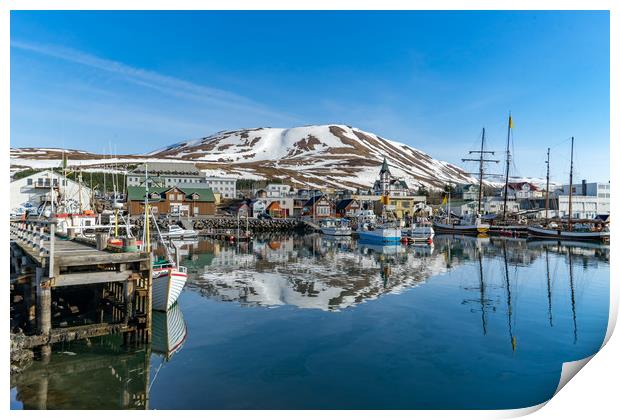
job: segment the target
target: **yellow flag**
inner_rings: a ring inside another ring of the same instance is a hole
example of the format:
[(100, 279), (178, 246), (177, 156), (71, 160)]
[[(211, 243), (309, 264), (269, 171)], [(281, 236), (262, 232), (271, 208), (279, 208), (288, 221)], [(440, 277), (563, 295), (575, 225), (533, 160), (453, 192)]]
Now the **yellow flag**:
[(445, 194), (442, 201), (442, 204), (447, 204), (447, 197)]
[(513, 127), (513, 123), (512, 118), (513, 117), (509, 116), (509, 128), (512, 129)]

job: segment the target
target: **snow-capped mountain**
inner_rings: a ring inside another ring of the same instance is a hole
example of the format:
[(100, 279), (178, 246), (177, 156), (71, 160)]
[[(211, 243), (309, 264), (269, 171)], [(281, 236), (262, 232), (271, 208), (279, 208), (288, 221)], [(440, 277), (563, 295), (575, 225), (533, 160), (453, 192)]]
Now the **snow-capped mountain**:
[[(405, 144), (385, 139), (372, 133), (344, 125), (317, 125), (291, 128), (266, 128), (244, 129), (220, 132), (207, 137), (177, 143), (141, 156), (120, 156), (115, 160), (122, 163), (149, 161), (194, 161), (198, 167), (213, 175), (225, 175), (249, 179), (266, 179), (281, 178), (299, 187), (304, 186), (347, 188), (370, 187), (377, 178), (381, 163), (385, 157), (389, 164), (392, 175), (406, 181), (411, 189), (421, 185), (432, 188), (442, 188), (447, 182), (460, 183), (476, 182), (473, 178), (460, 168), (447, 162), (434, 159), (426, 153)], [(46, 159), (59, 162), (58, 151), (48, 158), (44, 157), (46, 149), (11, 149), (12, 167), (42, 167)], [(68, 150), (70, 164), (91, 166), (110, 160), (103, 156)]]

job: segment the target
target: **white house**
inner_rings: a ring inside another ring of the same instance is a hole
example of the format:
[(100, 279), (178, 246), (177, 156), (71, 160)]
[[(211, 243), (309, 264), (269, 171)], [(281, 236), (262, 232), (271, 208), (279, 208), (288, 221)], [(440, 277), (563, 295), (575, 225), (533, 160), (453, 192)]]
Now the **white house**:
[[(527, 182), (515, 182), (508, 184), (508, 199), (527, 199), (542, 198), (543, 194), (542, 190), (535, 185), (531, 183)], [(502, 197), (505, 190), (501, 189), (501, 195)]]
[(62, 175), (49, 170), (45, 170), (20, 179), (12, 181), (10, 185), (10, 206), (12, 214), (22, 214), (24, 209), (29, 209), (31, 212), (42, 204), (49, 201), (52, 196), (56, 205), (61, 204), (66, 205), (66, 211), (74, 213), (84, 210), (90, 210), (92, 193), (89, 188), (69, 179), (65, 179)]
[(266, 188), (264, 189), (267, 191), (267, 195), (270, 197), (285, 197), (291, 194), (291, 187), (290, 185), (282, 184), (268, 184)]

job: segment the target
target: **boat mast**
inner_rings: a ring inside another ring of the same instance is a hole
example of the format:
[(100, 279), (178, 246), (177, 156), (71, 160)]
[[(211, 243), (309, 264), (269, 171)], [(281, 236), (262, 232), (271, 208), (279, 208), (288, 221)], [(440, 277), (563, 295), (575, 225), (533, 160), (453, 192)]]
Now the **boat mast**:
[(150, 254), (150, 243), (149, 226), (150, 222), (149, 217), (149, 194), (148, 171), (148, 164), (145, 163), (145, 192), (146, 190), (145, 199), (145, 214), (144, 218), (145, 222), (145, 226), (144, 230), (145, 236), (146, 252)]
[(510, 112), (509, 114), (508, 133), (507, 137), (506, 156), (506, 168), (505, 177), (504, 196), (503, 219), (506, 219), (507, 203), (508, 185), (509, 179), (510, 155), (510, 142), (512, 130), (512, 118)]
[(574, 137), (571, 137), (571, 161), (570, 165), (569, 186), (569, 203), (568, 226), (568, 230), (572, 232), (572, 196), (573, 174), (573, 157), (574, 141)]
[(483, 187), (484, 165), (485, 162), (491, 162), (498, 163), (498, 160), (484, 159), (484, 155), (485, 153), (494, 155), (495, 151), (485, 151), (485, 128), (483, 127), (482, 131), (482, 135), (481, 146), (480, 150), (469, 151), (469, 154), (479, 154), (479, 159), (462, 159), (463, 162), (470, 161), (475, 161), (479, 162), (479, 174), (478, 172), (479, 180), (478, 203), (478, 214), (482, 213), (481, 209), (481, 205), (483, 193)]
[(548, 221), (549, 201), (549, 191), (550, 169), (550, 148), (548, 148), (547, 151), (547, 158), (546, 162), (545, 162), (547, 166), (546, 179), (546, 192), (545, 211), (545, 217), (546, 221)]

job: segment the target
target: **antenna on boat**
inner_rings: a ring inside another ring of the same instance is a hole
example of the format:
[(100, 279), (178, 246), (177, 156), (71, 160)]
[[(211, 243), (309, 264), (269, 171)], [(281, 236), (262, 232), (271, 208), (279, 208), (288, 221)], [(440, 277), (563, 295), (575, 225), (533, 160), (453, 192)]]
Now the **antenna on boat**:
[(469, 151), (469, 154), (479, 154), (479, 158), (475, 159), (469, 158), (462, 159), (463, 162), (472, 161), (479, 162), (479, 173), (478, 171), (479, 179), (478, 204), (478, 214), (482, 214), (481, 207), (483, 192), (484, 162), (490, 162), (499, 163), (499, 160), (487, 159), (483, 158), (485, 154), (490, 154), (494, 155), (496, 153), (493, 151), (485, 151), (485, 129), (483, 126), (482, 131), (482, 137), (480, 150)]
[(509, 171), (511, 155), (510, 154), (510, 143), (512, 132), (513, 124), (511, 114), (509, 111), (508, 133), (507, 137), (506, 156), (506, 168), (505, 177), (504, 196), (503, 219), (506, 220), (507, 202), (508, 189), (509, 175)]

